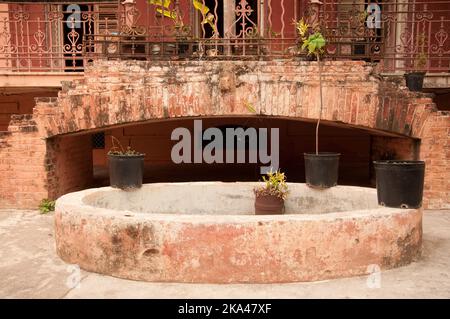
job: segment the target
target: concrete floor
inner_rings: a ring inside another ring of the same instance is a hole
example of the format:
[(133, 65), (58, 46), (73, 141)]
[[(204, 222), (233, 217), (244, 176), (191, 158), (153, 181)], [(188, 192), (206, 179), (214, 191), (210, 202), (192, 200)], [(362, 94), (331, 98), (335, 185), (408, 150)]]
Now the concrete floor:
[[(223, 285), (163, 283), (153, 283), (129, 281), (82, 271), (78, 276), (77, 269), (61, 261), (55, 253), (52, 214), (42, 215), (35, 211), (0, 210), (0, 298), (450, 298), (450, 211), (426, 211), (424, 218), (424, 246), (422, 259), (408, 266), (383, 272), (378, 276), (350, 278), (311, 283), (271, 284), (259, 284), (255, 285), (245, 284)], [(71, 288), (77, 277), (81, 277), (81, 283), (76, 288)], [(379, 278), (379, 285), (373, 279)]]

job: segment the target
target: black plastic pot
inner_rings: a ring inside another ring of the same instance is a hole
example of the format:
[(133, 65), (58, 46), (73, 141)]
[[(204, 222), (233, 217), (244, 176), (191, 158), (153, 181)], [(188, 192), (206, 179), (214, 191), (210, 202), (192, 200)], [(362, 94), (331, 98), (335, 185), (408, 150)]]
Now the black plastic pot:
[(412, 72), (405, 74), (405, 76), (406, 84), (410, 91), (422, 91), (425, 74), (425, 72)]
[(421, 207), (422, 203), (424, 180), (425, 162), (421, 161), (395, 161), (374, 161), (376, 176), (376, 184), (378, 200), (379, 205), (396, 208), (417, 208)]
[(109, 169), (110, 183), (111, 187), (118, 188), (125, 190), (130, 190), (140, 188), (142, 185), (143, 180), (144, 162), (144, 155), (136, 155), (130, 156), (114, 155), (108, 154), (109, 162)]
[(338, 178), (338, 174), (339, 162), (340, 153), (324, 152), (320, 152), (319, 154), (313, 153), (304, 153), (305, 167), (305, 176), (307, 185), (313, 188), (323, 189), (332, 187), (337, 185)]

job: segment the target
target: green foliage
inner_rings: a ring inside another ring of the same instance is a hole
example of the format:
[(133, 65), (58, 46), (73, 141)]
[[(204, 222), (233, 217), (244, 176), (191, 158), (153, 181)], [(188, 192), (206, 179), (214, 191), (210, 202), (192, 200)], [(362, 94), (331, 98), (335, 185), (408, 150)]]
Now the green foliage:
[(255, 108), (250, 102), (246, 100), (245, 102), (244, 100), (244, 104), (247, 109), (250, 113), (257, 113)]
[(301, 20), (293, 22), (298, 33), (302, 44), (300, 49), (308, 51), (308, 55), (314, 55), (318, 57), (324, 52), (324, 48), (326, 44), (326, 41), (324, 37), (321, 32), (317, 30), (313, 30), (307, 23), (305, 23), (303, 17)]
[(302, 49), (303, 50), (307, 49), (308, 53), (308, 55), (313, 55), (317, 56), (323, 53), (323, 49), (326, 43), (326, 41), (322, 34), (320, 32), (316, 32), (312, 34), (307, 38), (308, 39), (303, 40)]
[(47, 213), (55, 210), (55, 201), (47, 199), (43, 199), (40, 204), (39, 207), (39, 211), (42, 213), (40, 214), (45, 214)]
[[(171, 10), (169, 10), (169, 5), (170, 7), (171, 0), (148, 0), (148, 3), (154, 5), (158, 7), (156, 10), (158, 13), (162, 14), (166, 17), (170, 18), (174, 20), (177, 20), (178, 16), (176, 12)], [(164, 9), (164, 10), (162, 9), (163, 7)]]
[(305, 23), (303, 18), (298, 21), (293, 21), (299, 35), (302, 43), (301, 50), (307, 50), (308, 55), (313, 55), (317, 58), (318, 64), (320, 95), (320, 112), (316, 127), (316, 154), (320, 153), (319, 152), (319, 127), (322, 114), (323, 104), (322, 81), (322, 69), (320, 61), (320, 55), (324, 53), (324, 48), (326, 44), (326, 40), (318, 28), (314, 29), (310, 27), (307, 23)]
[(278, 170), (274, 172), (271, 171), (266, 174), (266, 176), (263, 176), (263, 180), (265, 183), (265, 185), (260, 187), (255, 188), (254, 192), (257, 197), (266, 196), (270, 195), (275, 196), (279, 198), (286, 199), (288, 192), (288, 187), (286, 182), (286, 178), (285, 174)]
[(168, 8), (171, 2), (171, 0), (148, 0), (149, 3), (157, 6), (162, 6), (166, 8)]
[(109, 150), (108, 155), (123, 156), (137, 156), (146, 155), (144, 154), (133, 150), (129, 145), (125, 150), (118, 139), (113, 136), (111, 136), (112, 140), (112, 143), (113, 147)]
[[(170, 8), (171, 0), (148, 0), (149, 4), (156, 6), (156, 11), (161, 14), (162, 14), (166, 17), (170, 18), (175, 21), (176, 26), (183, 27), (184, 24), (182, 18), (177, 11)], [(192, 3), (195, 9), (199, 11), (204, 18), (201, 24), (209, 24), (212, 29), (216, 34), (215, 21), (215, 17), (210, 11), (209, 7), (205, 5), (204, 1), (198, 0), (192, 0)]]
[(293, 22), (296, 28), (298, 33), (302, 39), (305, 39), (306, 35), (307, 31), (308, 33), (309, 26), (306, 22), (305, 24), (303, 17), (301, 20), (297, 21), (294, 20)]
[(211, 10), (202, 2), (204, 1), (196, 0), (192, 0), (193, 6), (194, 4), (195, 9), (199, 10), (203, 15), (205, 15)]

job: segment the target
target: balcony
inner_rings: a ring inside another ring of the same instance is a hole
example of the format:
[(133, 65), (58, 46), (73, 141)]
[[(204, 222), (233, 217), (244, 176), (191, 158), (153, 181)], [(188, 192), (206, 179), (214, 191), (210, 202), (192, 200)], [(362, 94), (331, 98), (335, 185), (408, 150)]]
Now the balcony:
[(86, 64), (98, 58), (150, 60), (177, 60), (308, 59), (298, 48), (298, 40), (293, 21), (304, 17), (306, 21), (323, 32), (328, 42), (325, 58), (336, 60), (342, 59), (361, 60), (378, 63), (380, 72), (395, 73), (411, 70), (422, 70), (431, 73), (450, 72), (450, 1), (415, 1), (411, 0), (383, 1), (345, 0), (341, 1), (323, 0), (319, 5), (318, 1), (302, 0), (265, 1), (255, 0), (158, 0), (139, 1), (127, 0), (111, 1), (79, 1), (75, 4), (61, 1), (13, 1), (0, 3), (0, 72), (3, 76), (51, 74), (56, 81), (65, 76), (79, 77)]

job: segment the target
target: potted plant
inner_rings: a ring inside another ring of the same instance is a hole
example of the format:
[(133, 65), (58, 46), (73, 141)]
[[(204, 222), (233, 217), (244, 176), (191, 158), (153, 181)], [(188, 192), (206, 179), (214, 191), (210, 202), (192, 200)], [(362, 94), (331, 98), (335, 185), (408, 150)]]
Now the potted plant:
[(112, 136), (112, 142), (113, 146), (108, 153), (110, 183), (111, 187), (118, 188), (125, 190), (130, 190), (139, 188), (142, 186), (144, 166), (144, 160), (145, 154), (137, 152), (128, 146), (125, 151), (118, 139)]
[(321, 189), (337, 186), (339, 161), (340, 154), (331, 152), (319, 152), (319, 128), (323, 109), (322, 76), (322, 68), (321, 55), (323, 54), (326, 41), (321, 32), (317, 30), (312, 30), (302, 19), (295, 23), (297, 31), (300, 36), (301, 44), (302, 42), (301, 50), (306, 50), (308, 56), (314, 56), (317, 60), (318, 65), (320, 109), (315, 132), (315, 153), (304, 153), (305, 169), (305, 174), (306, 184), (311, 187)]
[(273, 172), (271, 171), (266, 174), (268, 176), (263, 176), (264, 185), (254, 189), (255, 197), (255, 215), (283, 214), (284, 210), (284, 201), (288, 193), (288, 187), (286, 183), (286, 179), (285, 174), (279, 171)]
[(413, 63), (414, 66), (412, 71), (405, 73), (406, 84), (409, 90), (418, 92), (422, 91), (424, 79), (426, 72), (423, 71), (427, 64), (427, 56), (425, 52), (425, 43), (426, 41), (425, 36), (423, 33), (418, 36), (418, 47), (420, 48), (420, 52), (416, 58)]
[(376, 184), (378, 203), (383, 206), (398, 208), (417, 208), (421, 207), (422, 203), (424, 180), (425, 162), (421, 161), (391, 160), (374, 161), (376, 177)]

